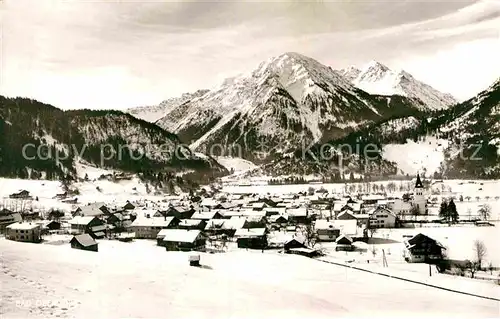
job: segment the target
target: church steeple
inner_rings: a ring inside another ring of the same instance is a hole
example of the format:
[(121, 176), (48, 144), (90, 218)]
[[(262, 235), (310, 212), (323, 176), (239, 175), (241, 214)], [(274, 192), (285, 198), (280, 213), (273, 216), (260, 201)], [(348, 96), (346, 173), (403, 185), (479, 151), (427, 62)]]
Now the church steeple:
[(416, 181), (415, 188), (424, 188), (423, 184), (420, 178), (420, 176), (417, 172), (417, 177)]

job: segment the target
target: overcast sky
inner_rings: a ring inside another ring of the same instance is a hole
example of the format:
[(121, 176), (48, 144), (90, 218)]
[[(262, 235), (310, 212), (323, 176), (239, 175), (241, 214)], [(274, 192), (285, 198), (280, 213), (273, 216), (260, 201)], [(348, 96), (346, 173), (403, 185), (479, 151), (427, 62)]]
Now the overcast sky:
[(35, 98), (62, 108), (110, 108), (123, 109), (129, 107), (156, 104), (167, 98), (198, 89), (213, 87), (224, 78), (253, 70), (262, 60), (290, 51), (305, 54), (335, 68), (360, 65), (375, 59), (394, 69), (402, 68), (419, 79), (442, 91), (451, 93), (460, 99), (468, 99), (500, 77), (500, 1), (444, 0), (440, 2), (428, 0), (312, 1), (236, 2), (179, 2), (152, 0), (143, 3), (131, 1), (49, 0), (0, 0), (1, 51), (0, 94)]

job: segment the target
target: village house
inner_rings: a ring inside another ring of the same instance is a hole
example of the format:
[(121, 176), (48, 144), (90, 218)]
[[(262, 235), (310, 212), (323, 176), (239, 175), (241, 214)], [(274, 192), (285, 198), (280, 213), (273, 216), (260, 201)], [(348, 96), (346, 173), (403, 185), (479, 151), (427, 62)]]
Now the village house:
[(193, 229), (204, 230), (207, 224), (207, 223), (205, 220), (201, 219), (182, 219), (184, 220), (180, 220), (180, 222), (178, 226), (179, 229)]
[(130, 215), (135, 217), (134, 219), (154, 218), (165, 217), (166, 213), (161, 211), (157, 209), (149, 209), (144, 208), (140, 209), (134, 209), (130, 214)]
[(343, 210), (337, 215), (337, 219), (340, 220), (356, 220), (357, 218), (354, 213), (349, 207), (348, 209), (344, 210)]
[(286, 214), (288, 215), (288, 219), (290, 223), (301, 224), (305, 224), (309, 222), (308, 210), (304, 207), (301, 208), (289, 209), (286, 210)]
[(402, 199), (395, 199), (395, 200), (387, 205), (388, 209), (389, 209), (394, 212), (397, 216), (402, 216), (409, 215), (411, 211), (412, 207), (412, 203), (409, 201)]
[(200, 251), (205, 249), (206, 240), (200, 230), (174, 229), (162, 229), (157, 235), (157, 240), (159, 245), (165, 247), (167, 251), (187, 251), (196, 250)]
[(4, 233), (6, 229), (6, 226), (17, 222), (21, 222), (22, 221), (22, 217), (20, 213), (10, 211), (10, 210), (4, 208), (4, 209), (0, 210), (0, 233)]
[(17, 222), (6, 226), (6, 238), (10, 240), (24, 242), (28, 242), (37, 243), (41, 242), (41, 226), (35, 223), (29, 223), (25, 222), (23, 223)]
[(164, 214), (164, 216), (169, 217), (175, 217), (179, 219), (188, 219), (192, 218), (192, 217), (195, 212), (195, 211), (192, 207), (174, 206), (170, 206)]
[(286, 225), (288, 222), (288, 217), (284, 215), (273, 215), (269, 217), (268, 220), (271, 224), (280, 225)]
[(91, 216), (75, 216), (74, 218), (69, 221), (69, 222), (71, 229), (71, 233), (76, 234), (78, 234), (87, 233), (91, 231), (92, 227), (101, 226), (104, 224), (99, 218)]
[(71, 248), (76, 249), (98, 252), (98, 243), (88, 234), (81, 234), (73, 237), (70, 242)]
[(123, 226), (123, 222), (125, 218), (123, 214), (121, 213), (113, 213), (108, 217), (106, 221), (108, 225), (109, 224), (112, 225), (118, 228), (122, 228)]
[(191, 217), (191, 219), (207, 220), (214, 219), (222, 219), (224, 216), (220, 212), (215, 210), (210, 210), (212, 211), (202, 211), (194, 213)]
[(31, 196), (29, 191), (25, 190), (21, 190), (16, 193), (11, 194), (10, 193), (9, 198), (14, 199), (33, 199), (33, 197)]
[(234, 236), (236, 231), (244, 227), (246, 222), (247, 222), (247, 218), (245, 217), (236, 217), (236, 216), (224, 221), (223, 226), (222, 224), (223, 233), (231, 237)]
[(267, 224), (267, 220), (265, 216), (245, 216), (245, 222), (243, 226), (243, 228), (265, 228)]
[(442, 244), (435, 240), (421, 233), (404, 242), (405, 247), (404, 256), (405, 260), (410, 263), (422, 263), (424, 262), (429, 263), (438, 261), (443, 258), (443, 252), (446, 248)]
[(331, 221), (323, 220), (316, 220), (314, 224), (314, 228), (318, 237), (318, 241), (327, 242), (331, 242), (336, 240), (336, 239), (340, 234), (340, 230), (337, 228), (335, 226)]
[(41, 225), (42, 229), (43, 230), (52, 231), (61, 229), (61, 224), (59, 221), (55, 220), (51, 220), (47, 221), (43, 221)]
[(265, 216), (270, 217), (268, 216), (279, 215), (284, 215), (286, 211), (286, 208), (282, 207), (266, 207), (268, 208), (264, 208), (265, 214)]
[(336, 240), (336, 251), (354, 251), (353, 240), (350, 236), (342, 234)]
[(377, 207), (368, 212), (369, 218), (368, 223), (370, 228), (394, 228), (396, 225), (397, 216), (390, 210), (382, 207)]
[(110, 213), (106, 205), (103, 203), (97, 202), (99, 203), (94, 203), (83, 206), (78, 207), (73, 213), (73, 216), (89, 216), (96, 217), (100, 218)]
[(385, 200), (385, 197), (381, 195), (375, 194), (368, 194), (370, 195), (365, 195), (361, 196), (361, 199), (364, 207), (371, 207), (375, 206), (381, 201)]
[(301, 237), (293, 237), (285, 242), (284, 244), (284, 248), (285, 252), (287, 252), (292, 249), (297, 248), (307, 248), (305, 244), (305, 239)]
[(341, 211), (347, 204), (347, 201), (335, 201), (333, 204), (332, 208), (333, 216), (338, 216), (338, 215)]
[(226, 221), (227, 220), (221, 219), (213, 219), (215, 220), (210, 220), (206, 222), (206, 225), (204, 231), (207, 234), (211, 235), (215, 235), (224, 234), (225, 232), (224, 225)]
[(265, 249), (267, 246), (267, 233), (266, 228), (252, 228), (248, 229), (243, 228), (236, 230), (235, 235), (237, 239), (237, 244), (238, 248), (261, 249)]
[(358, 227), (358, 221), (356, 220), (332, 220), (330, 221), (334, 227), (335, 228), (340, 230), (340, 234), (342, 234), (354, 237), (357, 236), (358, 232), (360, 232), (360, 230)]
[(101, 239), (105, 237), (106, 237), (108, 228), (107, 225), (103, 224), (101, 225), (91, 227), (88, 231), (88, 233), (92, 238), (97, 239)]
[(135, 232), (136, 238), (149, 239), (155, 239), (160, 231), (164, 229), (171, 228), (175, 228), (179, 225), (180, 221), (177, 217), (153, 217), (151, 218), (138, 218), (130, 225), (131, 231)]
[(248, 208), (254, 211), (262, 211), (264, 208), (269, 207), (271, 207), (264, 202), (253, 202), (255, 203), (251, 203), (245, 208)]

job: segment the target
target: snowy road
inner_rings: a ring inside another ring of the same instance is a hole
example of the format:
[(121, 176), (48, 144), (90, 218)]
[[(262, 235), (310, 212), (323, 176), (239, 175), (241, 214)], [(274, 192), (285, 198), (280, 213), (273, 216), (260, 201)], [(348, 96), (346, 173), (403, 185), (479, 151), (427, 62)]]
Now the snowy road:
[(392, 317), (452, 316), (457, 317), (498, 317), (500, 303), (461, 295), (323, 263), (302, 257), (258, 252), (236, 251), (217, 255), (202, 254), (201, 262), (206, 268), (188, 267), (186, 253), (167, 253), (152, 242), (142, 241), (127, 244), (101, 240), (98, 253), (80, 251), (71, 249), (69, 245), (25, 244), (0, 239), (1, 264), (0, 279), (2, 290), (0, 306), (2, 318), (54, 317), (103, 318), (133, 317), (138, 318), (329, 318), (333, 315), (345, 317), (357, 316)]

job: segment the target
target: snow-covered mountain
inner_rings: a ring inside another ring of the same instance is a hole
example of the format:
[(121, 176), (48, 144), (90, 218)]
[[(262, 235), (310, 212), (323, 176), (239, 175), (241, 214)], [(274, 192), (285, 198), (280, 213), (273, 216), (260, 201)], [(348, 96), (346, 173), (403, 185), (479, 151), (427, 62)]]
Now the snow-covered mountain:
[(447, 157), (443, 170), (451, 176), (458, 176), (463, 173), (473, 176), (479, 176), (485, 178), (500, 178), (500, 77), (488, 88), (480, 93), (476, 97), (464, 102), (445, 112), (435, 120), (437, 128), (437, 135), (450, 141)]
[(127, 110), (127, 112), (136, 117), (144, 120), (150, 122), (155, 122), (166, 115), (172, 110), (176, 108), (182, 104), (199, 97), (202, 96), (208, 92), (208, 90), (198, 90), (192, 93), (185, 93), (178, 97), (174, 97), (166, 100), (162, 102), (158, 105), (150, 106), (145, 106), (132, 108)]
[(361, 69), (352, 66), (348, 68), (337, 71), (352, 82), (357, 87), (371, 94), (388, 95), (398, 95), (405, 96), (411, 99), (417, 99), (423, 102), (423, 106), (424, 110), (438, 110), (445, 109), (457, 103), (457, 100), (450, 94), (440, 92), (428, 85), (416, 79), (410, 74), (403, 70), (395, 71), (380, 63), (375, 61), (371, 61)]
[(251, 158), (257, 152), (269, 153), (270, 150), (281, 151), (291, 148), (296, 148), (305, 143), (324, 141), (340, 136), (394, 114), (408, 112), (413, 108), (413, 104), (401, 97), (394, 99), (370, 95), (351, 84), (349, 80), (337, 72), (313, 59), (297, 53), (290, 52), (268, 59), (248, 74), (226, 80), (221, 85), (200, 97), (193, 99), (170, 110), (166, 116), (155, 122), (160, 126), (178, 134), (181, 140), (190, 142), (193, 150), (201, 150), (218, 144), (217, 150), (223, 149), (227, 150), (236, 145), (243, 149), (242, 154), (222, 154), (225, 155), (240, 155)]

